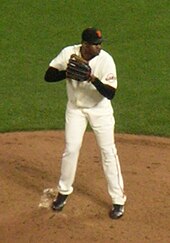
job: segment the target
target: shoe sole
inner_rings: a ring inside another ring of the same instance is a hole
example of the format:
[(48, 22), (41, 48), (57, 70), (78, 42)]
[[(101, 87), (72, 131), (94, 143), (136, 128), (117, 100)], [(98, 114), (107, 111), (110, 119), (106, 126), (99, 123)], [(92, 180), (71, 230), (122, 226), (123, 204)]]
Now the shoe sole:
[(110, 212), (110, 215), (109, 215), (111, 219), (118, 219), (122, 217), (124, 215), (122, 214), (118, 216), (114, 215), (113, 216)]
[(53, 211), (58, 211), (58, 212), (62, 211), (66, 203), (65, 201), (62, 206), (58, 207), (55, 207), (55, 205), (51, 205), (53, 206), (51, 207)]

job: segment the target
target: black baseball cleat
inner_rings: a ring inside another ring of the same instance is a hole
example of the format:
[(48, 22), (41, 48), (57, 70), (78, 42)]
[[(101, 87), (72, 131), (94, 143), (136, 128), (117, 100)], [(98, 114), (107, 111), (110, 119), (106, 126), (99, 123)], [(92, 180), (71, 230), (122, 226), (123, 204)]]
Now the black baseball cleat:
[(124, 205), (122, 205), (114, 204), (112, 209), (110, 213), (110, 218), (115, 219), (117, 219), (123, 216), (124, 212)]
[(53, 201), (52, 205), (52, 209), (55, 211), (61, 211), (65, 205), (66, 204), (66, 200), (68, 196), (69, 195), (65, 195), (58, 193), (57, 198)]

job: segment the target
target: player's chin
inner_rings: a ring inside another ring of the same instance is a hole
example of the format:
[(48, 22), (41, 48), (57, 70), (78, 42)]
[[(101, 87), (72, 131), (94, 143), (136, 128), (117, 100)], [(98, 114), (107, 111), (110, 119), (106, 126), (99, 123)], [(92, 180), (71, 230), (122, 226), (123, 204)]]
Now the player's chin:
[(99, 55), (101, 50), (99, 50), (94, 53), (94, 57)]

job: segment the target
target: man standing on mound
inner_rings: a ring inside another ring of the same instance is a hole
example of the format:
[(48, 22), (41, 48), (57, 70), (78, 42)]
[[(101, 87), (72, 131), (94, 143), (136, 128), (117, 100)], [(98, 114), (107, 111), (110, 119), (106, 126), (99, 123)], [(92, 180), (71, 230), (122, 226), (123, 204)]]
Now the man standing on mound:
[(115, 95), (117, 87), (117, 80), (115, 63), (111, 55), (102, 49), (102, 44), (103, 40), (101, 31), (95, 28), (90, 27), (83, 31), (81, 37), (81, 44), (65, 47), (50, 63), (45, 75), (45, 80), (48, 82), (57, 82), (66, 79), (66, 84), (68, 100), (67, 104), (65, 122), (65, 142), (66, 140), (65, 150), (62, 157), (61, 172), (58, 184), (58, 194), (52, 205), (52, 209), (55, 211), (61, 211), (65, 205), (68, 197), (73, 191), (73, 185), (76, 173), (78, 158), (84, 134), (88, 123), (89, 123), (96, 137), (97, 142), (101, 152), (103, 169), (105, 174), (108, 186), (108, 192), (111, 198), (112, 206), (109, 216), (113, 219), (117, 219), (123, 216), (126, 199), (120, 165), (114, 139), (114, 129), (115, 123), (111, 101)]

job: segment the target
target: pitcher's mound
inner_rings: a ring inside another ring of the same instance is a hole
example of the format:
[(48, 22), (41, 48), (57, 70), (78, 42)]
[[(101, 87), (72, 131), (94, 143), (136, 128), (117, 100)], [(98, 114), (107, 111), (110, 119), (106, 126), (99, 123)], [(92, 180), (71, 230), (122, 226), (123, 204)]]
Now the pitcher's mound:
[(62, 243), (107, 242), (122, 243), (169, 242), (170, 209), (169, 204), (170, 199), (169, 196), (170, 182), (169, 178), (170, 166), (170, 139), (166, 138), (153, 137), (119, 134), (115, 136), (118, 153), (120, 160), (127, 198), (127, 202), (124, 216), (118, 220), (111, 220), (108, 215), (111, 208), (111, 201), (107, 191), (107, 187), (100, 158), (100, 153), (95, 140), (93, 132), (86, 132), (79, 159), (79, 162), (74, 187), (74, 192), (68, 198), (67, 204), (62, 212), (58, 213), (53, 213), (49, 207), (45, 208), (38, 206), (44, 189), (47, 188), (55, 188), (59, 179), (61, 158), (64, 148), (64, 132), (60, 131), (48, 131), (46, 132), (21, 132), (0, 134), (0, 242), (9, 243), (47, 243), (51, 242)]

